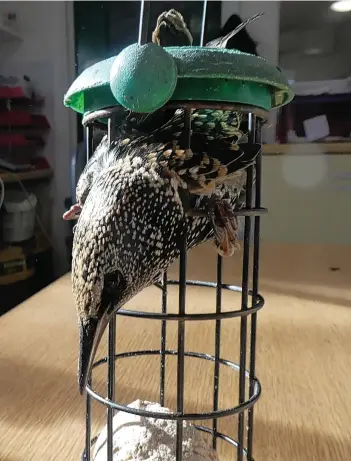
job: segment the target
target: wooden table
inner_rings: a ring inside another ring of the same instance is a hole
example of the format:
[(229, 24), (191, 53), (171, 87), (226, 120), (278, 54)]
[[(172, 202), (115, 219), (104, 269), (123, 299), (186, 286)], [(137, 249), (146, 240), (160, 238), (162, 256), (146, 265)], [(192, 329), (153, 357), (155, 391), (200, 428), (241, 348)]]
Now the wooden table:
[[(255, 414), (255, 461), (351, 461), (351, 292), (350, 287), (351, 247), (340, 247), (264, 245), (262, 249), (261, 292), (266, 297), (266, 305), (259, 315), (257, 370), (263, 389)], [(79, 461), (83, 445), (85, 417), (84, 400), (78, 393), (76, 379), (78, 337), (69, 276), (68, 274), (0, 319), (0, 461)], [(121, 402), (130, 402), (137, 398), (158, 400), (159, 358), (121, 360), (117, 365), (118, 379), (117, 393)], [(186, 410), (210, 408), (212, 401), (213, 364), (189, 358), (186, 362)], [(159, 347), (160, 323), (118, 317), (117, 345), (122, 351)], [(186, 326), (186, 349), (214, 353), (214, 322), (192, 322)], [(214, 280), (214, 250), (207, 245), (190, 252), (188, 278)], [(223, 322), (222, 357), (238, 361), (238, 318)], [(214, 309), (215, 290), (203, 288), (189, 288), (187, 309), (191, 312)], [(220, 406), (235, 404), (237, 397), (237, 377), (225, 370), (220, 371)], [(147, 310), (159, 309), (160, 291), (152, 286), (135, 298), (128, 307)], [(167, 362), (166, 405), (174, 405), (176, 360), (170, 358)], [(240, 255), (225, 262), (225, 281), (237, 284), (240, 279)], [(236, 423), (233, 416), (220, 421), (219, 430), (235, 436)], [(95, 432), (104, 422), (105, 409), (94, 403)], [(226, 309), (231, 309), (240, 299), (234, 294), (224, 293), (223, 302)], [(176, 347), (176, 326), (174, 322), (168, 329), (167, 347)], [(97, 390), (104, 393), (104, 369), (94, 375)], [(231, 449), (220, 445), (221, 460), (236, 460)], [(176, 308), (176, 287), (171, 287), (170, 311)], [(170, 271), (175, 275), (175, 265)], [(147, 364), (144, 375), (142, 369)]]

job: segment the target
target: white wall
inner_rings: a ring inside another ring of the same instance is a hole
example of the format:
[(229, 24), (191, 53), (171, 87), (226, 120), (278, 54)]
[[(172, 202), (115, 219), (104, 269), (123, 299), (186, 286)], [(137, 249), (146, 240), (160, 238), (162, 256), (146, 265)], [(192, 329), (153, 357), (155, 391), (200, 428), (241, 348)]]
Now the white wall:
[(265, 14), (251, 24), (247, 26), (247, 31), (258, 44), (258, 53), (273, 64), (277, 64), (279, 53), (279, 37), (280, 1), (222, 1), (222, 26), (232, 14), (236, 13), (244, 20), (259, 13)]
[(351, 244), (351, 155), (326, 155), (322, 153), (308, 153), (307, 148), (305, 153), (292, 155), (270, 156), (263, 156), (262, 183), (262, 203), (268, 210), (268, 215), (262, 217), (262, 228), (261, 235), (263, 241), (289, 243), (326, 244)]
[[(279, 60), (280, 66), (284, 69), (291, 69), (293, 73), (293, 78), (298, 81), (310, 81), (336, 79), (349, 77), (351, 74), (351, 62), (350, 58), (351, 48), (351, 30), (350, 23), (346, 22), (338, 23), (329, 23), (323, 24), (322, 21), (318, 27), (312, 28), (307, 25), (303, 26), (299, 24), (298, 28), (282, 33), (281, 37), (282, 43)], [(320, 49), (322, 53), (315, 55), (306, 55), (304, 50), (313, 48)]]
[(26, 74), (32, 79), (35, 86), (46, 99), (45, 107), (43, 111), (49, 119), (51, 130), (45, 150), (45, 155), (48, 159), (54, 171), (54, 176), (51, 186), (52, 208), (52, 238), (56, 248), (55, 257), (55, 264), (58, 275), (67, 269), (67, 257), (64, 239), (67, 232), (67, 223), (63, 222), (62, 217), (64, 209), (64, 198), (70, 195), (69, 177), (69, 159), (72, 151), (76, 145), (76, 119), (73, 112), (63, 106), (63, 96), (75, 77), (74, 68), (74, 27), (73, 2), (55, 1), (34, 2), (30, 1), (20, 1), (18, 2), (0, 2), (0, 12), (15, 12), (17, 16), (18, 28), (23, 39), (22, 43), (12, 44), (0, 43), (0, 71), (4, 74)]
[[(333, 12), (329, 7), (329, 2), (312, 2), (294, 1), (292, 2), (283, 2), (281, 10), (280, 59), (281, 67), (295, 71), (293, 77), (297, 80), (322, 80), (344, 78), (350, 75), (351, 69), (350, 55), (351, 51), (351, 29), (350, 25), (351, 13), (341, 13)], [(310, 50), (315, 50), (318, 54), (305, 55)]]
[(325, 56), (313, 56), (303, 55), (299, 53), (290, 54), (282, 55), (280, 59), (280, 65), (282, 69), (291, 70), (290, 74), (294, 81), (313, 81), (341, 79), (348, 78), (351, 74), (351, 66), (350, 53), (338, 53)]
[[(259, 13), (265, 14), (251, 24), (247, 26), (247, 30), (250, 35), (258, 44), (257, 52), (261, 56), (267, 59), (272, 65), (278, 65), (279, 49), (280, 8), (280, 1), (222, 1), (222, 26), (230, 16), (235, 13), (239, 15), (244, 20)], [(276, 111), (272, 111), (263, 132), (263, 141), (269, 143), (275, 143)]]

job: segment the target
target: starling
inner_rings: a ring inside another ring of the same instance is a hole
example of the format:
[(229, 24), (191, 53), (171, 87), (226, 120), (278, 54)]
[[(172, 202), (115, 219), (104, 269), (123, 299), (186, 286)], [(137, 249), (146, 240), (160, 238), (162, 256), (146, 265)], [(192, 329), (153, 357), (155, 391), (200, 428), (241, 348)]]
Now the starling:
[[(236, 244), (238, 227), (234, 211), (241, 207), (245, 193), (246, 168), (252, 165), (260, 149), (260, 145), (243, 143), (244, 135), (240, 129), (241, 117), (236, 113), (228, 111), (202, 110), (191, 110), (192, 131), (191, 148), (184, 143), (184, 109), (161, 111), (148, 115), (124, 113), (111, 145), (105, 136), (86, 166), (77, 185), (77, 203), (64, 218), (78, 218), (73, 239), (72, 264), (72, 287), (78, 315), (80, 336), (79, 371), (79, 390), (84, 391), (99, 342), (110, 319), (123, 305), (145, 288), (157, 282), (172, 262), (179, 257), (186, 236), (186, 248), (190, 249), (208, 240), (214, 240), (220, 255), (231, 255)], [(164, 26), (170, 18), (174, 19), (174, 13), (158, 24), (164, 35)]]
[[(241, 174), (240, 186), (230, 187), (222, 183), (223, 174), (234, 175), (252, 162), (259, 150), (260, 145), (245, 145), (245, 151), (238, 147), (236, 161), (231, 157), (226, 165), (193, 149), (182, 149), (178, 143), (182, 118), (180, 110), (174, 118), (150, 134), (136, 139), (118, 138), (111, 145), (104, 139), (91, 160), (95, 157), (95, 178), (89, 185), (87, 194), (82, 194), (83, 201), (73, 240), (72, 273), (73, 291), (78, 312), (80, 327), (80, 358), (79, 385), (82, 393), (101, 336), (111, 316), (119, 308), (143, 289), (159, 280), (162, 274), (179, 255), (182, 245), (183, 234), (187, 229), (187, 249), (215, 237), (213, 224), (222, 219), (215, 210), (211, 216), (187, 216), (187, 208), (204, 212), (211, 208), (211, 203), (219, 200), (222, 206), (227, 203), (232, 210), (244, 184)], [(194, 137), (196, 147), (206, 148), (206, 136)], [(224, 141), (214, 140), (223, 159), (227, 147)], [(208, 195), (203, 194), (203, 189), (208, 189)], [(218, 186), (210, 185), (214, 181)], [(234, 226), (231, 232), (237, 232)], [(220, 169), (228, 169), (224, 173)]]

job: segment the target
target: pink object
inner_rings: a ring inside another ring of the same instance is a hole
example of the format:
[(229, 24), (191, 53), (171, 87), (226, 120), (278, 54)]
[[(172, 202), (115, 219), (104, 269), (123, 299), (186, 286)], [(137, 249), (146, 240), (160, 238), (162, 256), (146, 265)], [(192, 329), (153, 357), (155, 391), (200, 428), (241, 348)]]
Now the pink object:
[(81, 211), (81, 206), (77, 204), (73, 204), (70, 209), (63, 214), (63, 219), (66, 220), (71, 220), (78, 219), (78, 217)]

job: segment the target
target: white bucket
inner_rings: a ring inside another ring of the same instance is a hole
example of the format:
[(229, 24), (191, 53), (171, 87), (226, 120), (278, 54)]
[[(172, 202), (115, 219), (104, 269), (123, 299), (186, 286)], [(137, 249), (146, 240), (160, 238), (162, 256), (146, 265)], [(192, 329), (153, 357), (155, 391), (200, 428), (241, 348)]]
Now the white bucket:
[(3, 207), (6, 211), (3, 216), (2, 223), (3, 221), (3, 238), (5, 242), (19, 242), (30, 239), (34, 235), (35, 214), (37, 202), (37, 198), (34, 194), (30, 194), (27, 198), (22, 191), (6, 191)]

